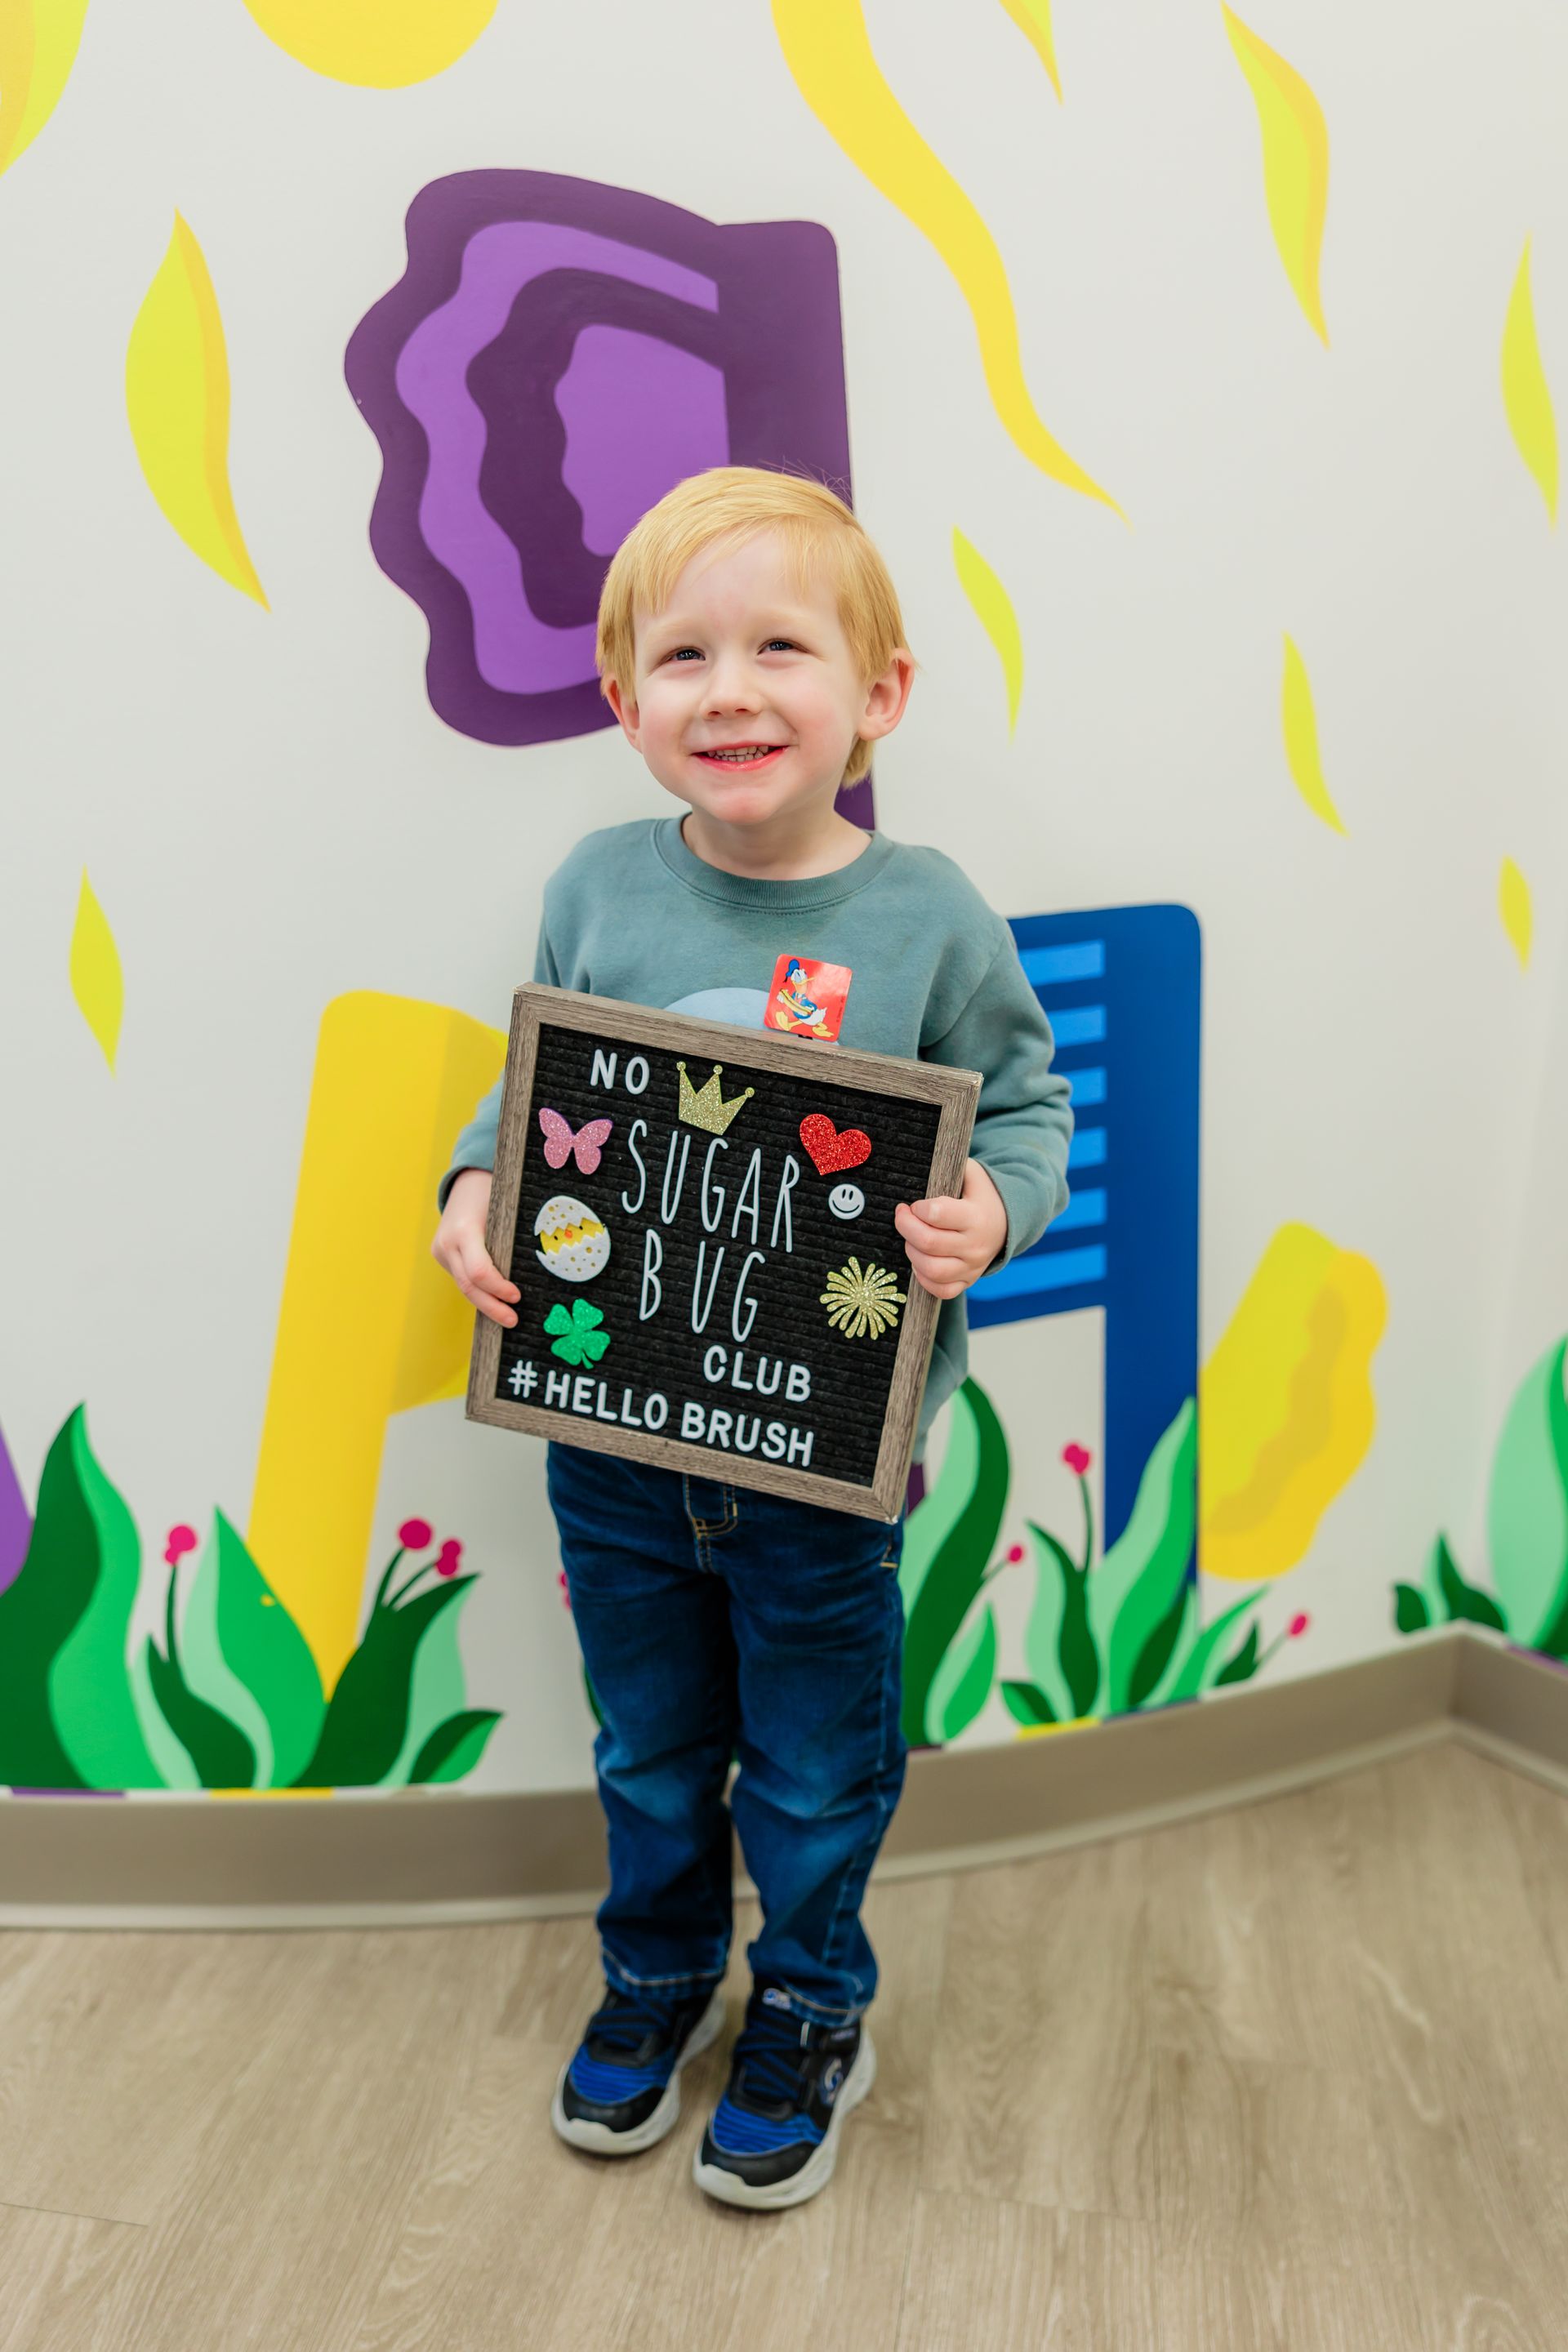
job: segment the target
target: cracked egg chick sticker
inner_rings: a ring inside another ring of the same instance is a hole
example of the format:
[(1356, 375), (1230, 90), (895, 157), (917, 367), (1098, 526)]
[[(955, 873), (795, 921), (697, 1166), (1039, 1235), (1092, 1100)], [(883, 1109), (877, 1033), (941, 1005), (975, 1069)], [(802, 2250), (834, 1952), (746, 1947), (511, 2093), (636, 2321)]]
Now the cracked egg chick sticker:
[(567, 1283), (587, 1282), (602, 1272), (610, 1256), (611, 1242), (608, 1229), (580, 1200), (569, 1195), (554, 1195), (544, 1202), (534, 1222), (537, 1260), (549, 1272)]

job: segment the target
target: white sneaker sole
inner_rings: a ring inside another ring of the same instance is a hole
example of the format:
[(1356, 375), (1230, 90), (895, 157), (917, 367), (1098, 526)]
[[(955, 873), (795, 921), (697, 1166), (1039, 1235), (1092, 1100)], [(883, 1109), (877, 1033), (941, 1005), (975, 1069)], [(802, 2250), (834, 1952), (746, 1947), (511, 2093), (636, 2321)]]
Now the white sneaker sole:
[(808, 2200), (827, 2185), (836, 2166), (838, 2137), (847, 2116), (865, 2098), (875, 2082), (877, 2068), (876, 2053), (868, 2033), (863, 2026), (857, 2058), (842, 2085), (825, 2137), (805, 2166), (792, 2177), (773, 2184), (753, 2186), (723, 2168), (703, 2164), (701, 2141), (694, 2154), (693, 2177), (697, 2186), (711, 2198), (733, 2206), (763, 2210), (781, 2210)]
[(689, 2035), (673, 2068), (663, 2096), (643, 2123), (632, 2130), (617, 2132), (595, 2120), (569, 2116), (564, 2110), (563, 2092), (571, 2060), (563, 2067), (552, 2102), (551, 2119), (558, 2137), (575, 2147), (597, 2155), (615, 2157), (636, 2155), (657, 2144), (676, 2126), (680, 2111), (679, 2074), (684, 2066), (708, 2048), (723, 2031), (726, 2012), (721, 1989), (716, 1988), (705, 2011)]

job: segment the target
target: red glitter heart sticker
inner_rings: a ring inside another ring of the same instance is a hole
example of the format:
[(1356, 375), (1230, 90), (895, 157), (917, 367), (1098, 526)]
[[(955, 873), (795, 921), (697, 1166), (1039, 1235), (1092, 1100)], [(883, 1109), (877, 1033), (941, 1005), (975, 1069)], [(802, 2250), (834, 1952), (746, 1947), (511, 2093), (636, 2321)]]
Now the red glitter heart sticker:
[(831, 1119), (823, 1113), (811, 1113), (801, 1120), (799, 1131), (801, 1139), (819, 1175), (851, 1168), (865, 1162), (872, 1150), (871, 1139), (861, 1129), (837, 1130)]

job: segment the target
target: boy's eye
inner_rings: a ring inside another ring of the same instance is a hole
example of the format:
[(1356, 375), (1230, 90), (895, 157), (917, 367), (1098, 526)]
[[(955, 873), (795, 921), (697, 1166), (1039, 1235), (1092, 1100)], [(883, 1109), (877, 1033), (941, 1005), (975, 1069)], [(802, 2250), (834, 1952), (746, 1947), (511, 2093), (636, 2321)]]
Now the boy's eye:
[[(695, 658), (702, 658), (701, 649), (689, 646), (684, 646), (671, 649), (661, 658), (665, 661), (682, 661), (689, 656)], [(795, 641), (780, 636), (765, 641), (763, 650), (772, 650), (778, 647), (787, 650), (799, 650)]]

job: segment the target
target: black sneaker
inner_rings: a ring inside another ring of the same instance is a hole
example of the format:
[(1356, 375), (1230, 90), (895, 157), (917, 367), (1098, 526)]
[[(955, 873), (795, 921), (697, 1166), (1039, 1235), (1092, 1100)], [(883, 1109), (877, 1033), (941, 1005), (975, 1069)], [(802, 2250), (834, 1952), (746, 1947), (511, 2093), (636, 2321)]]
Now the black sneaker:
[(656, 2144), (676, 2125), (680, 2109), (679, 2070), (718, 2038), (726, 2016), (721, 1989), (700, 1992), (676, 2002), (631, 1996), (607, 1985), (605, 2000), (590, 2020), (583, 2040), (559, 2078), (552, 2106), (552, 2121), (557, 2133), (574, 2147), (595, 2154), (618, 2156), (637, 2153)]
[(836, 2165), (837, 2138), (845, 2116), (866, 2095), (875, 2079), (876, 2059), (868, 2033), (859, 2022), (836, 2027), (809, 2022), (793, 2011), (787, 1993), (775, 1985), (755, 1989), (731, 2056), (731, 2075), (693, 2161), (698, 2187), (722, 2202), (756, 2209), (776, 2210), (805, 2202), (826, 2185)]

